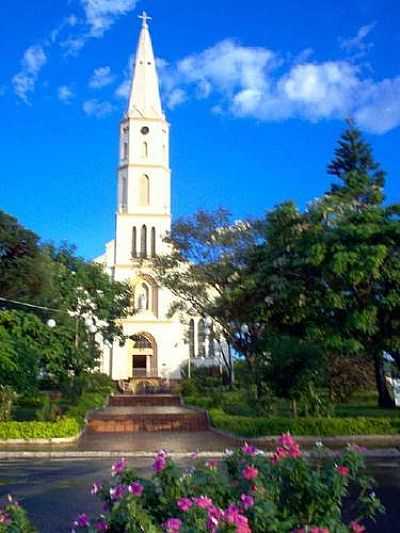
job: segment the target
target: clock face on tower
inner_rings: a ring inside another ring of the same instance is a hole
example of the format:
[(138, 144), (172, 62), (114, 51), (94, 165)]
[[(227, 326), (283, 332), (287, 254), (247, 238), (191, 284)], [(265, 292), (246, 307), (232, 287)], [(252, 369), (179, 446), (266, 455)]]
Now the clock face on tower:
[(142, 131), (140, 132), (144, 135), (147, 135), (149, 132), (149, 128), (147, 126), (143, 126), (140, 131)]

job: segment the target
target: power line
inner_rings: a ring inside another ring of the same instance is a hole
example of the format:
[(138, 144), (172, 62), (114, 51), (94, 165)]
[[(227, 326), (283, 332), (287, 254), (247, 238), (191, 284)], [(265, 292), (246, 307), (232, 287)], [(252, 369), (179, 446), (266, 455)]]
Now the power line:
[(40, 306), (19, 301), (15, 300), (11, 300), (6, 298), (0, 297), (0, 302), (4, 302), (12, 304), (19, 305), (35, 309), (37, 309), (55, 312), (66, 313), (66, 311), (58, 309), (46, 307), (44, 306)]

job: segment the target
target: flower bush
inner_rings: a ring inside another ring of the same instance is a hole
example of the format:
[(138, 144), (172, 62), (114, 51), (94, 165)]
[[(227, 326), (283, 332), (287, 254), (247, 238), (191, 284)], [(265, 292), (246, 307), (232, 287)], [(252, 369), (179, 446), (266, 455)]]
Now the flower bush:
[(8, 496), (6, 503), (0, 506), (0, 533), (35, 533), (36, 531), (30, 523), (26, 513), (17, 500), (13, 499), (12, 496)]
[[(93, 484), (90, 492), (103, 500), (103, 514), (94, 520), (83, 514), (77, 517), (73, 525), (73, 532), (145, 533), (220, 533), (224, 532), (249, 533), (307, 533), (361, 533), (366, 530), (361, 521), (383, 511), (383, 506), (372, 491), (373, 481), (366, 475), (362, 450), (356, 447), (348, 447), (340, 457), (333, 458), (324, 447), (318, 446), (313, 460), (305, 458), (298, 444), (289, 433), (279, 437), (278, 447), (271, 458), (248, 444), (235, 451), (228, 451), (220, 461), (208, 461), (204, 463), (194, 458), (192, 466), (184, 469), (177, 466), (165, 450), (161, 450), (154, 459), (151, 479), (141, 479), (123, 458), (113, 465), (111, 481)], [(351, 506), (346, 504), (351, 488)]]

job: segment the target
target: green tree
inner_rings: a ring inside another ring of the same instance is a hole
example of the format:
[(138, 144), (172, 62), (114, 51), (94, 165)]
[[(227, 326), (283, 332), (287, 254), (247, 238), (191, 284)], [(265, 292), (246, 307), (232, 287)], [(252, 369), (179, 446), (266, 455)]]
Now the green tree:
[[(17, 388), (36, 386), (38, 373), (45, 372), (59, 383), (97, 367), (101, 348), (98, 341), (113, 342), (116, 338), (123, 342), (122, 329), (119, 320), (131, 312), (132, 292), (128, 283), (115, 282), (103, 270), (101, 265), (86, 261), (77, 256), (74, 248), (66, 245), (59, 247), (41, 244), (37, 235), (23, 227), (11, 216), (0, 211), (0, 274), (1, 278), (0, 301), (0, 372), (7, 383), (15, 377)], [(45, 324), (48, 318), (56, 319), (57, 327), (51, 331)], [(9, 300), (17, 300), (20, 304)]]
[(24, 393), (37, 390), (40, 373), (45, 369), (48, 358), (56, 356), (61, 357), (63, 353), (63, 345), (57, 337), (54, 331), (47, 327), (45, 323), (33, 313), (13, 310), (0, 311), (0, 382), (11, 387), (17, 392)]
[[(256, 340), (259, 336), (260, 325), (256, 326), (256, 313), (252, 303), (255, 299), (248, 296), (252, 289), (246, 291), (246, 299), (241, 299), (243, 286), (252, 286), (253, 280), (249, 275), (241, 275), (244, 271), (250, 251), (256, 246), (258, 231), (256, 225), (249, 221), (232, 221), (230, 214), (225, 210), (221, 209), (214, 212), (198, 211), (191, 217), (183, 218), (176, 221), (167, 240), (171, 247), (170, 255), (159, 256), (155, 264), (159, 279), (161, 284), (171, 290), (176, 297), (170, 313), (181, 313), (183, 318), (194, 315), (211, 318), (214, 323), (214, 336), (217, 340), (226, 341), (251, 364), (254, 357)], [(227, 353), (222, 352), (226, 368), (230, 374), (233, 366)]]
[(15, 218), (0, 210), (0, 297), (12, 299), (19, 299), (31, 302), (43, 302), (47, 296), (51, 282), (51, 265), (49, 259), (42, 249), (37, 235), (20, 224)]
[(269, 325), (268, 331), (308, 339), (323, 346), (328, 354), (361, 355), (374, 361), (376, 382), (381, 406), (394, 406), (387, 389), (383, 369), (383, 354), (385, 350), (398, 355), (400, 343), (399, 317), (400, 293), (400, 238), (399, 205), (384, 205), (383, 186), (384, 174), (373, 159), (371, 148), (363, 140), (360, 133), (351, 122), (340, 140), (335, 159), (328, 168), (340, 179), (325, 196), (314, 201), (303, 214), (292, 204), (283, 204), (268, 215), (265, 228), (266, 244), (262, 247), (258, 283), (261, 296), (265, 294), (271, 306), (265, 312)]

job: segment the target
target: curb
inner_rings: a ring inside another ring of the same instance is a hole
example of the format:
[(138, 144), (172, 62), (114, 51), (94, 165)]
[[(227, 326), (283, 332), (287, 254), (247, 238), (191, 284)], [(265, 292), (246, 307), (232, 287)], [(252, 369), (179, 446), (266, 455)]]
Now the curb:
[[(113, 458), (128, 457), (148, 459), (153, 459), (157, 452), (139, 451), (13, 451), (0, 451), (0, 460), (5, 459), (18, 459), (41, 458)], [(192, 459), (199, 458), (217, 458), (225, 456), (225, 452), (204, 451), (196, 453), (194, 458), (193, 452), (168, 452), (168, 456), (172, 458), (188, 458)], [(272, 454), (268, 452), (265, 456), (271, 456)]]
[[(396, 449), (400, 447), (400, 435), (359, 435), (337, 436), (297, 436), (296, 434), (295, 439), (301, 445), (310, 445), (315, 446), (316, 442), (322, 443), (325, 447), (329, 448), (329, 446), (345, 447), (349, 444), (356, 445), (361, 445), (382, 446), (386, 445), (388, 447), (381, 450), (390, 449), (396, 450), (400, 455), (400, 451)], [(275, 447), (280, 436), (278, 435), (272, 435), (256, 437), (247, 437), (224, 431), (210, 425), (209, 430), (216, 434), (235, 440), (238, 443), (246, 441), (253, 444), (264, 445), (270, 445)]]
[[(0, 451), (0, 460), (17, 459), (78, 459), (115, 458), (126, 457), (146, 459), (153, 459), (156, 452), (140, 451), (16, 451), (11, 450), (9, 451)], [(225, 452), (211, 451), (202, 451), (195, 454), (191, 452), (169, 452), (168, 454), (171, 458), (180, 459), (192, 459), (221, 458), (227, 455)], [(400, 459), (400, 451), (394, 448), (389, 448), (385, 449), (371, 449), (361, 454), (368, 459)], [(304, 455), (309, 458), (320, 457), (320, 453), (310, 452), (305, 451)], [(340, 454), (340, 450), (333, 451), (329, 450), (328, 456), (334, 457)], [(264, 452), (265, 457), (271, 457), (274, 452)]]

